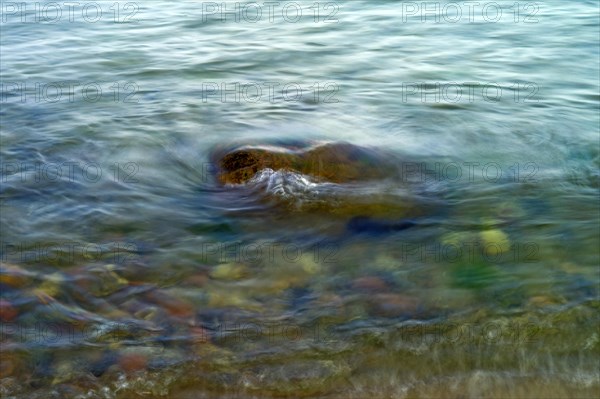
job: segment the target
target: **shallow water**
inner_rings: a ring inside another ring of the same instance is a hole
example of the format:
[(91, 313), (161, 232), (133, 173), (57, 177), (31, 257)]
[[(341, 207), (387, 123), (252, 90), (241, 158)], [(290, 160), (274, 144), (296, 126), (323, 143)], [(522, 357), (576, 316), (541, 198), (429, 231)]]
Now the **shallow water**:
[[(57, 19), (49, 2), (30, 2), (16, 10), (3, 2), (1, 30), (2, 108), (1, 269), (0, 393), (1, 397), (324, 397), (328, 398), (399, 397), (592, 397), (600, 394), (598, 312), (599, 213), (598, 208), (599, 36), (598, 5), (593, 1), (526, 3), (502, 2), (502, 16), (492, 8), (461, 6), (460, 17), (447, 2), (439, 3), (438, 14), (422, 16), (424, 4), (392, 1), (282, 2), (270, 18), (266, 6), (256, 23), (253, 5), (223, 19), (210, 3), (186, 2), (119, 3), (100, 1), (101, 17), (87, 2)], [(219, 146), (266, 144), (297, 148), (330, 141), (344, 141), (393, 153), (389, 178), (337, 185), (294, 174), (266, 172), (244, 187), (223, 187), (217, 183), (210, 155)], [(302, 6), (302, 16), (293, 23), (297, 6)]]

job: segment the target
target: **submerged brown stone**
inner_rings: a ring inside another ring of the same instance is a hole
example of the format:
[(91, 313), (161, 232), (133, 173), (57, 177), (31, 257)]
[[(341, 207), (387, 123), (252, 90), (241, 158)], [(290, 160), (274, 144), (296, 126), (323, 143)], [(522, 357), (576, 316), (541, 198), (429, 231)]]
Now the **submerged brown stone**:
[[(216, 180), (223, 185), (242, 185), (250, 181), (259, 171), (266, 170), (296, 172), (310, 177), (315, 181), (345, 185), (344, 189), (312, 193), (296, 202), (293, 196), (269, 197), (269, 201), (279, 199), (268, 203), (288, 215), (296, 213), (310, 214), (316, 217), (324, 214), (345, 220), (355, 217), (377, 218), (383, 220), (397, 220), (409, 217), (416, 217), (427, 213), (421, 204), (417, 204), (408, 196), (402, 197), (377, 188), (407, 186), (398, 179), (398, 158), (391, 152), (384, 149), (359, 146), (344, 142), (336, 142), (302, 147), (280, 146), (245, 146), (214, 149), (211, 160), (215, 168)], [(378, 230), (400, 231), (399, 226), (389, 223)], [(313, 223), (308, 219), (303, 219), (299, 222)], [(371, 183), (375, 183), (370, 190), (365, 190)], [(356, 185), (356, 193), (354, 189), (354, 183), (361, 183)]]
[(223, 184), (243, 184), (253, 178), (258, 171), (269, 168), (275, 171), (284, 170), (292, 171), (312, 176), (318, 180), (336, 183), (344, 183), (385, 177), (394, 173), (391, 169), (393, 164), (388, 154), (376, 150), (347, 143), (329, 143), (302, 150), (290, 150), (283, 148), (255, 147), (242, 147), (226, 153), (216, 159), (216, 163), (218, 167), (218, 181)]

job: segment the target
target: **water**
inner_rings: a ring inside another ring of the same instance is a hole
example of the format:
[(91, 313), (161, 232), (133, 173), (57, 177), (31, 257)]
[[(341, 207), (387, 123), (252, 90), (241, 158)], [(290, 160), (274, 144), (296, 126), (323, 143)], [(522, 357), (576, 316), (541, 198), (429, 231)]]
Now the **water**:
[[(2, 219), (2, 353), (0, 393), (4, 397), (422, 397), (590, 397), (599, 394), (598, 353), (598, 231), (599, 22), (596, 1), (525, 3), (501, 2), (502, 14), (460, 3), (462, 15), (444, 1), (423, 21), (423, 3), (359, 1), (330, 3), (284, 2), (271, 15), (265, 6), (257, 22), (254, 6), (222, 18), (207, 2), (116, 3), (100, 1), (101, 17), (83, 3), (70, 14), (65, 4), (59, 20), (48, 2), (27, 2), (17, 10), (3, 2), (1, 31), (2, 107)], [(393, 153), (395, 166), (388, 179), (339, 186), (311, 181), (308, 176), (270, 174), (244, 187), (221, 187), (215, 179), (211, 155), (220, 145), (265, 144), (300, 147), (328, 141), (344, 141)], [(416, 225), (408, 229), (394, 228), (407, 219)], [(297, 5), (302, 6), (302, 17), (292, 23)]]

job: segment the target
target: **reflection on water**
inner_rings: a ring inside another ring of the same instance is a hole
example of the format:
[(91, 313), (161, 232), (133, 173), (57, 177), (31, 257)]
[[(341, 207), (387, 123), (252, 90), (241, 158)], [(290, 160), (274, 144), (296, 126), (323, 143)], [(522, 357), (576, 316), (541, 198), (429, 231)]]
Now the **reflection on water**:
[[(156, 1), (151, 4), (96, 2), (103, 15), (81, 14), (83, 5), (53, 22), (49, 2), (2, 5), (1, 209), (0, 332), (0, 396), (22, 398), (73, 397), (326, 397), (330, 398), (399, 397), (596, 397), (600, 392), (598, 314), (598, 176), (599, 27), (595, 1), (503, 4), (497, 21), (476, 7), (471, 20), (464, 3), (460, 20), (449, 2), (439, 3), (438, 18), (422, 16), (422, 3), (364, 1), (334, 3), (290, 2), (287, 14), (266, 14), (252, 23), (252, 9), (228, 1), (225, 22), (214, 3)], [(298, 150), (315, 143), (344, 142), (375, 149), (383, 176), (344, 182), (342, 167), (326, 180), (304, 173), (263, 168), (245, 185), (220, 185), (214, 153), (240, 145), (269, 145)], [(300, 19), (290, 23), (296, 6), (302, 6)]]

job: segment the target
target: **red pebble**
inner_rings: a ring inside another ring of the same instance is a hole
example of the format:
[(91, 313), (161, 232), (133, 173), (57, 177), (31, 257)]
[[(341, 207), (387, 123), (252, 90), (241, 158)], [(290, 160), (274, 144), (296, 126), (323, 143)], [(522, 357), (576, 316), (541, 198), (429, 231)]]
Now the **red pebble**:
[(15, 371), (15, 367), (13, 361), (10, 359), (1, 359), (0, 362), (0, 378), (3, 378), (11, 376), (14, 372)]
[(395, 317), (403, 315), (414, 315), (418, 313), (420, 303), (416, 298), (400, 294), (376, 294), (371, 297), (372, 310), (376, 315), (386, 317)]
[(14, 320), (18, 315), (18, 311), (17, 310), (11, 303), (4, 299), (0, 299), (0, 320), (3, 322), (10, 322)]
[(381, 278), (373, 276), (365, 276), (357, 278), (353, 281), (353, 288), (360, 291), (364, 291), (371, 292), (375, 293), (388, 291), (389, 288), (386, 282), (381, 279)]
[(190, 285), (193, 286), (198, 287), (202, 287), (207, 283), (209, 279), (208, 275), (207, 275), (203, 273), (199, 274), (196, 274), (191, 276), (187, 278), (185, 282)]
[(147, 359), (144, 355), (138, 354), (125, 354), (120, 357), (118, 363), (122, 370), (128, 373), (132, 373), (138, 371), (144, 370), (147, 365)]
[(147, 295), (148, 300), (162, 308), (166, 310), (171, 316), (183, 318), (192, 318), (194, 314), (194, 308), (189, 302), (174, 297), (159, 291), (154, 291)]
[(204, 327), (192, 327), (190, 330), (190, 334), (191, 338), (194, 343), (206, 343), (210, 342), (210, 340), (209, 331), (203, 328)]

